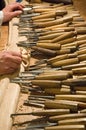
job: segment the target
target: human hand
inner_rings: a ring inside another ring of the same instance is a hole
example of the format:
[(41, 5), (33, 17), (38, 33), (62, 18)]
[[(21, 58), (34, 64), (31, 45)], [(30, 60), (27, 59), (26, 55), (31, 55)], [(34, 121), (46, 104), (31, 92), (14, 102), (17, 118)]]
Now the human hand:
[(7, 22), (11, 20), (13, 18), (21, 14), (23, 10), (23, 8), (24, 6), (17, 2), (13, 3), (12, 3), (8, 5), (2, 10), (4, 15), (3, 22)]
[(0, 75), (5, 74), (13, 73), (14, 72), (18, 69), (19, 69), (20, 65), (22, 61), (22, 57), (20, 53), (18, 53), (10, 51), (11, 52), (7, 51), (4, 51), (0, 52)]

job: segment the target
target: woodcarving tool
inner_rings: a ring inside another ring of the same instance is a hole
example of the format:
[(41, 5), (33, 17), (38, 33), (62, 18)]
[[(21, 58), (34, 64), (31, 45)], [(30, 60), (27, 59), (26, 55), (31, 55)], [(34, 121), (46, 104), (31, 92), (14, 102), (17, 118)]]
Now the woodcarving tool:
[(28, 115), (39, 116), (51, 116), (63, 114), (67, 114), (70, 113), (69, 109), (49, 109), (51, 110), (47, 109), (49, 110), (44, 110), (34, 111), (30, 113), (31, 112), (27, 113), (19, 113), (11, 114), (11, 117), (18, 116)]
[(33, 100), (28, 100), (27, 102), (26, 100), (24, 104), (28, 106), (28, 105), (32, 105), (44, 108), (51, 109), (70, 109), (71, 112), (76, 112), (83, 109), (86, 109), (86, 103), (76, 101), (66, 100), (51, 100), (39, 101), (35, 100), (37, 101)]

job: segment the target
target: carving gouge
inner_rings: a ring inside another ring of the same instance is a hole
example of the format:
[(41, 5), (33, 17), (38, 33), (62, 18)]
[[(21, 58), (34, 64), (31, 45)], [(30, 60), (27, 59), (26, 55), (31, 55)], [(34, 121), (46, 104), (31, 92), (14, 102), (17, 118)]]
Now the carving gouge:
[(39, 86), (43, 88), (51, 88), (56, 87), (56, 88), (61, 86), (61, 81), (51, 80), (35, 80), (29, 81), (27, 80), (23, 80), (19, 78), (17, 79), (12, 79), (11, 82), (24, 84), (25, 86), (25, 84), (32, 85), (32, 84), (38, 86)]
[(33, 46), (32, 49), (36, 51), (40, 52), (48, 56), (53, 56), (51, 57), (56, 56), (56, 51), (48, 49), (47, 49), (40, 47)]
[(31, 112), (27, 113), (19, 113), (11, 114), (11, 117), (18, 116), (22, 116), (20, 115), (24, 116), (22, 115), (27, 115), (40, 116), (51, 116), (63, 114), (67, 114), (71, 112), (70, 111), (69, 109), (49, 109), (51, 110), (47, 109), (49, 110), (44, 110), (34, 111), (30, 113)]
[(68, 78), (70, 78), (70, 74), (65, 71), (66, 72), (62, 72), (58, 73), (59, 72), (52, 74), (54, 73), (45, 73), (37, 75), (34, 76), (33, 74), (32, 76), (26, 75), (27, 76), (23, 75), (19, 76), (22, 80), (23, 79), (27, 80), (28, 78), (28, 80), (34, 78), (32, 79), (39, 80), (64, 80)]

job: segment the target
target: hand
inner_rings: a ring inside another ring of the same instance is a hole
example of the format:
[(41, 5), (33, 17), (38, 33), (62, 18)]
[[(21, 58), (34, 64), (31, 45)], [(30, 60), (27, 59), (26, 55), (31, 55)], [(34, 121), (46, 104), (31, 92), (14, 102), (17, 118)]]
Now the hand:
[(1, 53), (0, 51), (0, 75), (5, 74), (13, 73), (14, 72), (18, 69), (19, 69), (20, 65), (22, 61), (22, 57), (20, 53), (6, 51), (2, 51)]
[(23, 8), (24, 6), (17, 2), (13, 3), (12, 3), (8, 5), (2, 10), (4, 15), (3, 22), (7, 22), (11, 20), (12, 18), (17, 16), (21, 14), (23, 10)]

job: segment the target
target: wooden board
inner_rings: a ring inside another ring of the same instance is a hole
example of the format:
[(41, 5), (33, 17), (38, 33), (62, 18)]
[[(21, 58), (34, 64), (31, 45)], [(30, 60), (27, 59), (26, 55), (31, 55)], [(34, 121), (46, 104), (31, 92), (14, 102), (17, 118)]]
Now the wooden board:
[(9, 85), (7, 87), (6, 93), (5, 93), (3, 101), (0, 107), (0, 130), (11, 130), (12, 123), (12, 119), (11, 119), (10, 115), (15, 112), (17, 103), (18, 101), (20, 89), (18, 85), (17, 84), (9, 83)]
[(0, 83), (0, 107), (1, 105), (1, 104), (3, 100), (5, 94), (9, 81), (9, 79), (7, 78), (5, 78), (1, 80)]

